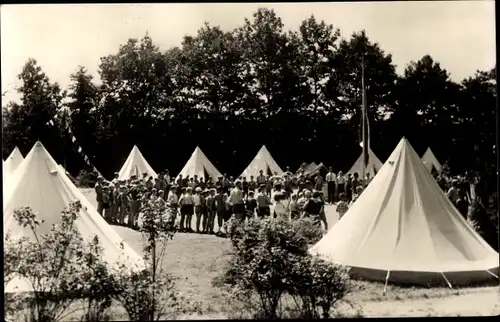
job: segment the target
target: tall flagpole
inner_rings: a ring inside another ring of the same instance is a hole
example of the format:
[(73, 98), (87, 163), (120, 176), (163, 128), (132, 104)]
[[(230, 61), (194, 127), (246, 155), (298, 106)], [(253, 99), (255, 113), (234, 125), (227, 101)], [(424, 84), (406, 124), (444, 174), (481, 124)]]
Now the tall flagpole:
[(366, 147), (367, 142), (365, 142), (366, 121), (365, 116), (366, 118), (365, 94), (365, 89), (364, 70), (365, 66), (364, 65), (364, 55), (362, 55), (362, 109), (362, 141), (363, 145), (362, 160), (362, 171), (361, 176), (363, 187), (365, 186), (365, 173), (366, 165), (365, 161), (367, 157), (366, 155), (367, 145)]

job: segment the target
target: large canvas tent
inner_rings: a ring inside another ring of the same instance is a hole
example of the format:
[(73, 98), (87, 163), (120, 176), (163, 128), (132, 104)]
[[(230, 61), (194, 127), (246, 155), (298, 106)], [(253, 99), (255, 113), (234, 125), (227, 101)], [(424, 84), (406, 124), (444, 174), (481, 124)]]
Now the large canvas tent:
[[(15, 210), (20, 207), (29, 206), (38, 216), (37, 220), (43, 220), (38, 229), (38, 233), (48, 233), (53, 225), (60, 222), (61, 211), (69, 206), (71, 201), (80, 201), (82, 208), (75, 224), (85, 241), (97, 235), (104, 252), (104, 257), (110, 266), (121, 262), (132, 268), (142, 268), (146, 266), (141, 257), (125, 242), (122, 249), (120, 245), (123, 241), (116, 231), (99, 215), (93, 206), (74, 184), (68, 179), (62, 166), (58, 165), (40, 142), (37, 142), (27, 156), (15, 175), (9, 183), (10, 188), (4, 201), (4, 215), (3, 219), (4, 231), (4, 239), (9, 231), (13, 238), (19, 238), (23, 237), (34, 238), (33, 234), (29, 228), (18, 225), (13, 215)], [(30, 286), (24, 281), (16, 276), (6, 287), (6, 292), (16, 292), (31, 291)]]
[(243, 177), (250, 178), (250, 176), (257, 177), (260, 173), (261, 169), (265, 175), (274, 175), (276, 172), (280, 177), (284, 172), (279, 166), (271, 155), (267, 148), (263, 145), (254, 158), (241, 175)]
[(153, 169), (146, 160), (135, 144), (124, 164), (119, 172), (119, 180), (127, 180), (134, 175), (138, 178), (142, 178), (143, 173), (147, 173), (148, 177), (151, 176), (156, 179), (157, 173)]
[(426, 151), (422, 157), (422, 160), (424, 164), (429, 171), (432, 171), (433, 167), (438, 173), (441, 172), (442, 167), (440, 163), (437, 159), (432, 151), (429, 147)]
[(196, 175), (200, 178), (204, 178), (205, 181), (210, 177), (214, 182), (222, 175), (215, 167), (206, 156), (199, 147), (196, 147), (190, 158), (182, 169), (177, 178), (181, 175), (185, 178), (186, 176), (193, 177)]
[(311, 168), (306, 171), (305, 174), (309, 176), (314, 176), (318, 174), (325, 176), (328, 172), (328, 168), (322, 163), (321, 163)]
[(3, 183), (5, 184), (6, 180), (10, 177), (23, 161), (24, 159), (21, 153), (18, 148), (19, 147), (15, 147), (13, 151), (11, 153), (7, 158), (2, 164), (3, 168)]
[(463, 218), (439, 187), (407, 140), (403, 138), (371, 183), (342, 218), (310, 251), (315, 254), (320, 254), (332, 262), (349, 267), (352, 275), (367, 279), (405, 284), (444, 285), (458, 285), (482, 283), (490, 279), (498, 279), (499, 254), (486, 243)]
[[(383, 164), (374, 153), (371, 149), (368, 150), (369, 154), (369, 159), (368, 164), (365, 169), (365, 174), (370, 173), (371, 177), (373, 178), (379, 170), (383, 165)], [(362, 153), (348, 172), (349, 173), (353, 174), (357, 172), (360, 176), (363, 170), (363, 155)]]

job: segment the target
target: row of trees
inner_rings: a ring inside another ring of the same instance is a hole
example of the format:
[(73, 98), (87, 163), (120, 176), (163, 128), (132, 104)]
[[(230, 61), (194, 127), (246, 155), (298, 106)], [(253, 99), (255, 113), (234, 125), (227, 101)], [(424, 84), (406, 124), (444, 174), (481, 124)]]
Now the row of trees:
[(205, 23), (195, 36), (185, 36), (180, 47), (161, 50), (147, 34), (140, 40), (131, 39), (116, 52), (100, 59), (99, 72), (103, 84), (97, 85), (82, 65), (71, 76), (71, 86), (66, 92), (50, 80), (33, 58), (27, 62), (19, 76), (22, 85), (18, 88), (21, 98), (19, 103), (10, 102), (3, 109), (3, 154), (5, 158), (16, 144), (25, 154), (37, 139), (41, 140), (59, 162), (65, 161), (69, 172), (77, 173), (85, 164), (60, 123), (53, 127), (46, 124), (56, 113), (64, 113), (79, 143), (95, 165), (107, 177), (120, 168), (133, 145), (137, 144), (152, 166), (159, 171), (167, 168), (176, 174), (198, 144), (221, 172), (238, 175), (250, 161), (262, 144), (266, 144), (279, 164), (297, 167), (303, 161), (323, 162), (340, 170), (347, 170), (361, 152), (359, 145), (361, 93), (361, 56), (365, 60), (372, 148), (383, 161), (388, 156), (402, 136), (406, 136), (420, 154), (430, 145), (440, 161), (448, 161), (453, 171), (471, 170), (492, 171), (494, 164), (496, 83), (496, 67), (488, 71), (480, 71), (459, 83), (452, 81), (448, 72), (428, 55), (408, 64), (403, 75), (397, 75), (391, 55), (385, 52), (362, 31), (342, 40), (338, 29), (313, 17), (304, 20), (298, 30), (286, 31), (280, 18), (272, 10), (260, 9), (235, 30), (226, 31)]

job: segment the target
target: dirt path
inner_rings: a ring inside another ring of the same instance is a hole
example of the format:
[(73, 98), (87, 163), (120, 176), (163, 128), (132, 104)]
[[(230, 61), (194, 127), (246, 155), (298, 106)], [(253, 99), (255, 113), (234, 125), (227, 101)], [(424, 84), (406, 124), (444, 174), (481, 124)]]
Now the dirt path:
[(402, 301), (372, 302), (365, 302), (361, 304), (364, 317), (414, 317), (437, 316), (487, 316), (500, 314), (500, 303), (499, 288), (492, 287), (481, 292), (435, 299), (415, 299)]

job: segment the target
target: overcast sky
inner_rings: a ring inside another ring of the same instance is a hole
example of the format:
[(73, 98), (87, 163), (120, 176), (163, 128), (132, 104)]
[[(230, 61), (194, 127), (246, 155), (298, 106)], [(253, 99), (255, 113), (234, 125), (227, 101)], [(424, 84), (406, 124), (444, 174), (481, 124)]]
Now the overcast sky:
[(370, 40), (378, 42), (383, 50), (392, 54), (398, 73), (402, 72), (409, 61), (419, 59), (428, 53), (451, 74), (451, 78), (458, 81), (473, 74), (477, 70), (491, 69), (494, 65), (496, 57), (495, 46), (495, 32), (494, 1), (472, 1), (386, 2), (348, 3), (273, 3), (203, 4), (79, 5), (2, 5), (1, 10), (1, 67), (2, 93), (8, 91), (3, 100), (3, 106), (7, 100), (19, 100), (15, 88), (20, 84), (16, 77), (29, 57), (34, 57), (52, 81), (57, 81), (63, 88), (67, 88), (70, 74), (80, 65), (85, 66), (96, 79), (100, 57), (117, 52), (119, 45), (124, 44), (128, 38), (140, 38), (148, 31), (154, 42), (163, 49), (179, 45), (186, 34), (194, 35), (206, 20), (212, 25), (218, 25), (225, 30), (230, 30), (242, 24), (245, 17), (250, 18), (259, 7), (273, 8), (284, 22), (286, 29), (297, 29), (301, 22), (312, 14), (319, 20), (323, 20), (340, 29), (343, 37), (348, 37), (355, 31), (365, 29)]

